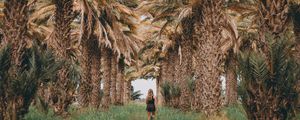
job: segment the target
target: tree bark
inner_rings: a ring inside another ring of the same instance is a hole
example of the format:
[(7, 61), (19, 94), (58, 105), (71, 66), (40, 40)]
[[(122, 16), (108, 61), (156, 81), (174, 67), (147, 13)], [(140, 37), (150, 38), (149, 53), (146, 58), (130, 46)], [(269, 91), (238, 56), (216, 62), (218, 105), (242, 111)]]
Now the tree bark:
[(125, 85), (124, 89), (125, 93), (124, 98), (124, 103), (127, 104), (131, 101), (131, 92), (130, 94), (131, 90), (131, 81), (125, 81), (125, 83), (124, 87)]
[[(166, 72), (165, 76), (167, 76), (164, 78), (167, 78), (163, 81), (167, 81), (171, 84), (173, 84), (177, 81), (175, 81), (175, 76), (176, 72), (175, 67), (178, 62), (175, 61), (178, 61), (177, 51), (176, 53), (174, 50), (170, 50), (168, 54), (168, 58), (167, 63), (168, 67), (166, 68)], [(175, 102), (176, 102), (174, 98), (172, 97), (171, 97), (169, 102), (165, 104), (167, 104), (167, 106), (175, 107), (173, 106), (175, 106)]]
[(180, 106), (179, 107), (180, 103), (180, 97), (182, 92), (181, 81), (181, 75), (183, 75), (179, 72), (181, 72), (180, 59), (178, 55), (178, 47), (174, 49), (177, 51), (175, 52), (174, 53), (176, 57), (172, 58), (174, 59), (174, 64), (173, 62), (174, 68), (173, 72), (174, 70), (173, 80), (169, 82), (173, 83), (174, 87), (178, 87), (179, 85), (180, 93), (181, 94), (174, 96), (173, 94), (173, 98), (172, 98), (174, 102), (173, 103), (173, 107), (175, 108), (179, 108)]
[(123, 102), (124, 98), (124, 63), (121, 61), (120, 61), (118, 66), (117, 81), (117, 104), (122, 105), (124, 104), (124, 100)]
[(215, 0), (212, 1), (208, 0), (204, 0), (202, 1), (198, 1), (198, 3), (194, 4), (193, 12), (194, 12), (196, 21), (194, 31), (195, 29), (195, 34), (193, 35), (194, 39), (197, 43), (197, 49), (195, 53), (196, 59), (196, 67), (195, 72), (197, 76), (196, 85), (196, 90), (195, 103), (197, 111), (203, 111), (207, 116), (217, 111), (221, 106), (221, 85), (220, 76), (222, 72), (223, 66), (222, 67), (223, 62), (223, 58), (222, 53), (220, 49), (220, 42), (222, 38), (221, 31), (220, 27), (224, 21), (222, 14), (222, 10), (224, 1), (223, 0), (219, 1)]
[(26, 33), (27, 35), (27, 29), (28, 29), (27, 25), (28, 21), (28, 8), (27, 3), (28, 5), (28, 0), (21, 0), (23, 1), (17, 0), (7, 0), (9, 1), (5, 1), (4, 5), (5, 7), (4, 11), (3, 32), (4, 39), (1, 42), (1, 48), (8, 45), (10, 43), (12, 47), (11, 64), (14, 65), (12, 71), (11, 69), (11, 73), (17, 74), (17, 67), (20, 67), (21, 63), (21, 58), (24, 53), (24, 49), (27, 45), (28, 43)]
[(159, 77), (158, 75), (156, 82), (157, 92), (158, 105), (163, 105), (165, 104), (164, 97), (161, 93), (162, 88), (161, 87), (162, 84), (166, 81), (167, 81), (168, 78), (166, 78), (167, 75), (168, 63), (167, 59), (163, 59), (161, 62), (160, 71)]
[(188, 84), (189, 79), (191, 79), (192, 75), (192, 43), (191, 39), (184, 39), (182, 42), (181, 46), (182, 48), (182, 60), (180, 66), (180, 77), (179, 75), (181, 91), (180, 102), (180, 108), (184, 111), (185, 111), (189, 110), (191, 106), (190, 105), (190, 99), (189, 99), (191, 95)]
[(295, 36), (296, 46), (296, 51), (295, 56), (299, 61), (300, 59), (300, 5), (295, 3), (296, 4), (293, 4), (291, 8), (293, 21), (293, 30), (296, 37)]
[(80, 82), (79, 95), (79, 102), (82, 107), (87, 107), (89, 103), (91, 90), (92, 88), (90, 84), (92, 77), (91, 79), (92, 74), (91, 72), (92, 62), (91, 57), (92, 57), (90, 45), (91, 45), (90, 40), (86, 39), (83, 39), (82, 44), (83, 42), (82, 49), (82, 55), (80, 59), (81, 63), (80, 63), (82, 71), (82, 75), (81, 73), (82, 78)]
[(108, 109), (111, 102), (110, 97), (111, 99), (110, 95), (111, 81), (111, 61), (112, 63), (111, 58), (112, 60), (111, 56), (112, 54), (110, 49), (103, 47), (101, 47), (102, 54), (100, 55), (102, 55), (101, 60), (102, 72), (103, 74), (102, 79), (104, 82), (104, 88), (103, 92), (104, 90), (103, 102), (102, 104), (104, 109)]
[[(9, 63), (11, 66), (6, 74), (14, 80), (18, 78), (17, 74), (21, 68), (22, 61), (22, 57), (24, 54), (26, 49), (25, 49), (29, 42), (27, 36), (28, 11), (29, 9), (27, 5), (29, 0), (9, 0), (4, 2), (4, 10), (3, 29), (3, 38), (0, 42), (1, 42), (0, 48), (3, 48), (10, 44), (11, 46), (11, 54)], [(17, 95), (14, 92), (14, 87), (10, 79), (2, 79), (0, 89), (0, 119), (7, 120), (16, 120), (21, 119), (28, 112), (29, 106), (32, 100), (32, 96), (30, 95), (27, 96)], [(35, 82), (31, 84), (36, 84)], [(36, 92), (35, 90), (31, 92)], [(26, 101), (23, 100), (26, 99)]]
[[(67, 52), (67, 48), (71, 47), (70, 43), (71, 37), (70, 38), (71, 32), (71, 23), (74, 19), (73, 14), (73, 0), (54, 0), (55, 6), (56, 7), (55, 14), (55, 24), (54, 33), (55, 37), (52, 42), (52, 45), (50, 42), (50, 47), (54, 49), (56, 53), (56, 54), (59, 58), (60, 59), (66, 60), (67, 62), (71, 62), (71, 60)], [(55, 113), (60, 115), (67, 112), (68, 106), (72, 103), (73, 97), (75, 90), (75, 86), (68, 77), (68, 66), (64, 65), (58, 74), (58, 81), (57, 81), (55, 86), (57, 87), (56, 92), (58, 96), (58, 100), (55, 104)]]
[(111, 71), (112, 69), (111, 78), (111, 103), (115, 105), (116, 105), (116, 96), (117, 98), (116, 93), (117, 91), (116, 90), (117, 72), (118, 72), (117, 69), (118, 64), (117, 63), (117, 57), (115, 54), (112, 58), (112, 63), (111, 68), (112, 66)]
[(91, 65), (90, 63), (91, 69), (91, 87), (91, 100), (90, 105), (96, 108), (100, 107), (101, 99), (100, 92), (101, 86), (101, 76), (100, 78), (101, 71), (100, 73), (101, 65), (101, 55), (99, 51), (100, 51), (99, 46), (98, 48), (98, 44), (95, 40), (93, 43), (93, 45), (91, 45), (92, 50)]
[[(296, 44), (295, 49), (296, 49), (295, 52), (294, 57), (295, 55), (295, 57), (298, 61), (299, 64), (300, 60), (300, 5), (296, 3), (294, 3), (291, 5), (291, 9), (293, 21), (293, 29), (295, 37)], [(297, 87), (298, 85), (297, 89), (298, 88), (297, 90), (300, 96), (300, 82), (298, 82)], [(298, 99), (298, 103), (297, 107), (300, 107), (300, 98)]]
[(236, 104), (237, 102), (238, 97), (237, 92), (237, 81), (236, 68), (235, 68), (236, 66), (233, 60), (231, 59), (229, 62), (229, 64), (227, 68), (229, 68), (226, 71), (226, 98), (225, 102), (226, 100), (226, 105)]

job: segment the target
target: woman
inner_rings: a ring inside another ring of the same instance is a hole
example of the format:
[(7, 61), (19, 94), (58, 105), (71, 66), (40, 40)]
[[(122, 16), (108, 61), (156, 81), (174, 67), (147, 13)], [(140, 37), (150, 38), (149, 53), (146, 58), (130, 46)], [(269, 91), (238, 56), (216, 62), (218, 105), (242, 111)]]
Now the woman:
[(154, 118), (156, 109), (156, 102), (154, 101), (156, 101), (153, 94), (153, 90), (151, 88), (150, 90), (149, 88), (148, 93), (146, 100), (147, 108), (146, 109), (148, 113), (148, 120), (151, 120), (149, 119)]

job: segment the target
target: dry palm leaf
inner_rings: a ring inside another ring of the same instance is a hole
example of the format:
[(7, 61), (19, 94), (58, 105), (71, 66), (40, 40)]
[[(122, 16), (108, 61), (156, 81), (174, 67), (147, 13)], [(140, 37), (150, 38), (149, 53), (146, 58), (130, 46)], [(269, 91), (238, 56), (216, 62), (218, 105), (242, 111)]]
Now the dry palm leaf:
[[(117, 53), (118, 57), (124, 56), (126, 64), (133, 62), (132, 55), (136, 55), (143, 43), (142, 38), (136, 35), (136, 30), (138, 22), (139, 21), (137, 15), (130, 9), (124, 5), (123, 5), (118, 2), (111, 1), (108, 3), (104, 1), (98, 1), (88, 2), (87, 0), (83, 0), (81, 8), (82, 20), (86, 19), (86, 24), (82, 24), (82, 28), (88, 28), (90, 34), (94, 34), (98, 39), (99, 46), (103, 45), (111, 49), (116, 53)], [(83, 16), (85, 13), (87, 16)]]

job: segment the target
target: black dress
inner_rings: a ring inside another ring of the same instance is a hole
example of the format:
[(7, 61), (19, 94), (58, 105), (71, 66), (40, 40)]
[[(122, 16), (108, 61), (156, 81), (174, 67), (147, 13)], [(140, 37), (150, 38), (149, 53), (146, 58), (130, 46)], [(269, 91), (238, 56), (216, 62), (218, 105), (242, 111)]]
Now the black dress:
[(152, 99), (147, 101), (147, 106), (146, 110), (149, 112), (155, 112), (155, 101), (153, 97), (152, 98)]

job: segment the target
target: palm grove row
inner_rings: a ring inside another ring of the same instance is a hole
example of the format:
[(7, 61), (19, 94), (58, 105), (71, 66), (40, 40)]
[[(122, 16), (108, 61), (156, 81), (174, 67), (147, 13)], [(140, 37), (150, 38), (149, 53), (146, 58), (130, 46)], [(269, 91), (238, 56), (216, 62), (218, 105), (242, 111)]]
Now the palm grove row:
[[(142, 77), (156, 77), (158, 85), (159, 100), (163, 105), (181, 109), (185, 111), (197, 111), (210, 115), (216, 113), (224, 105), (243, 104), (249, 119), (287, 119), (293, 117), (297, 111), (299, 86), (297, 86), (299, 78), (300, 36), (300, 10), (299, 1), (295, 0), (180, 0), (149, 0), (145, 1), (123, 0), (6, 0), (0, 6), (4, 10), (1, 15), (0, 30), (0, 119), (9, 120), (21, 119), (28, 111), (29, 106), (38, 100), (43, 101), (53, 109), (57, 115), (67, 116), (69, 106), (75, 101), (79, 102), (81, 108), (92, 107), (107, 110), (111, 104), (122, 105), (130, 100), (130, 81)], [(223, 96), (220, 79), (221, 75), (226, 77), (226, 92)], [(140, 16), (148, 17), (141, 22)], [(103, 82), (103, 94), (100, 86)]]

